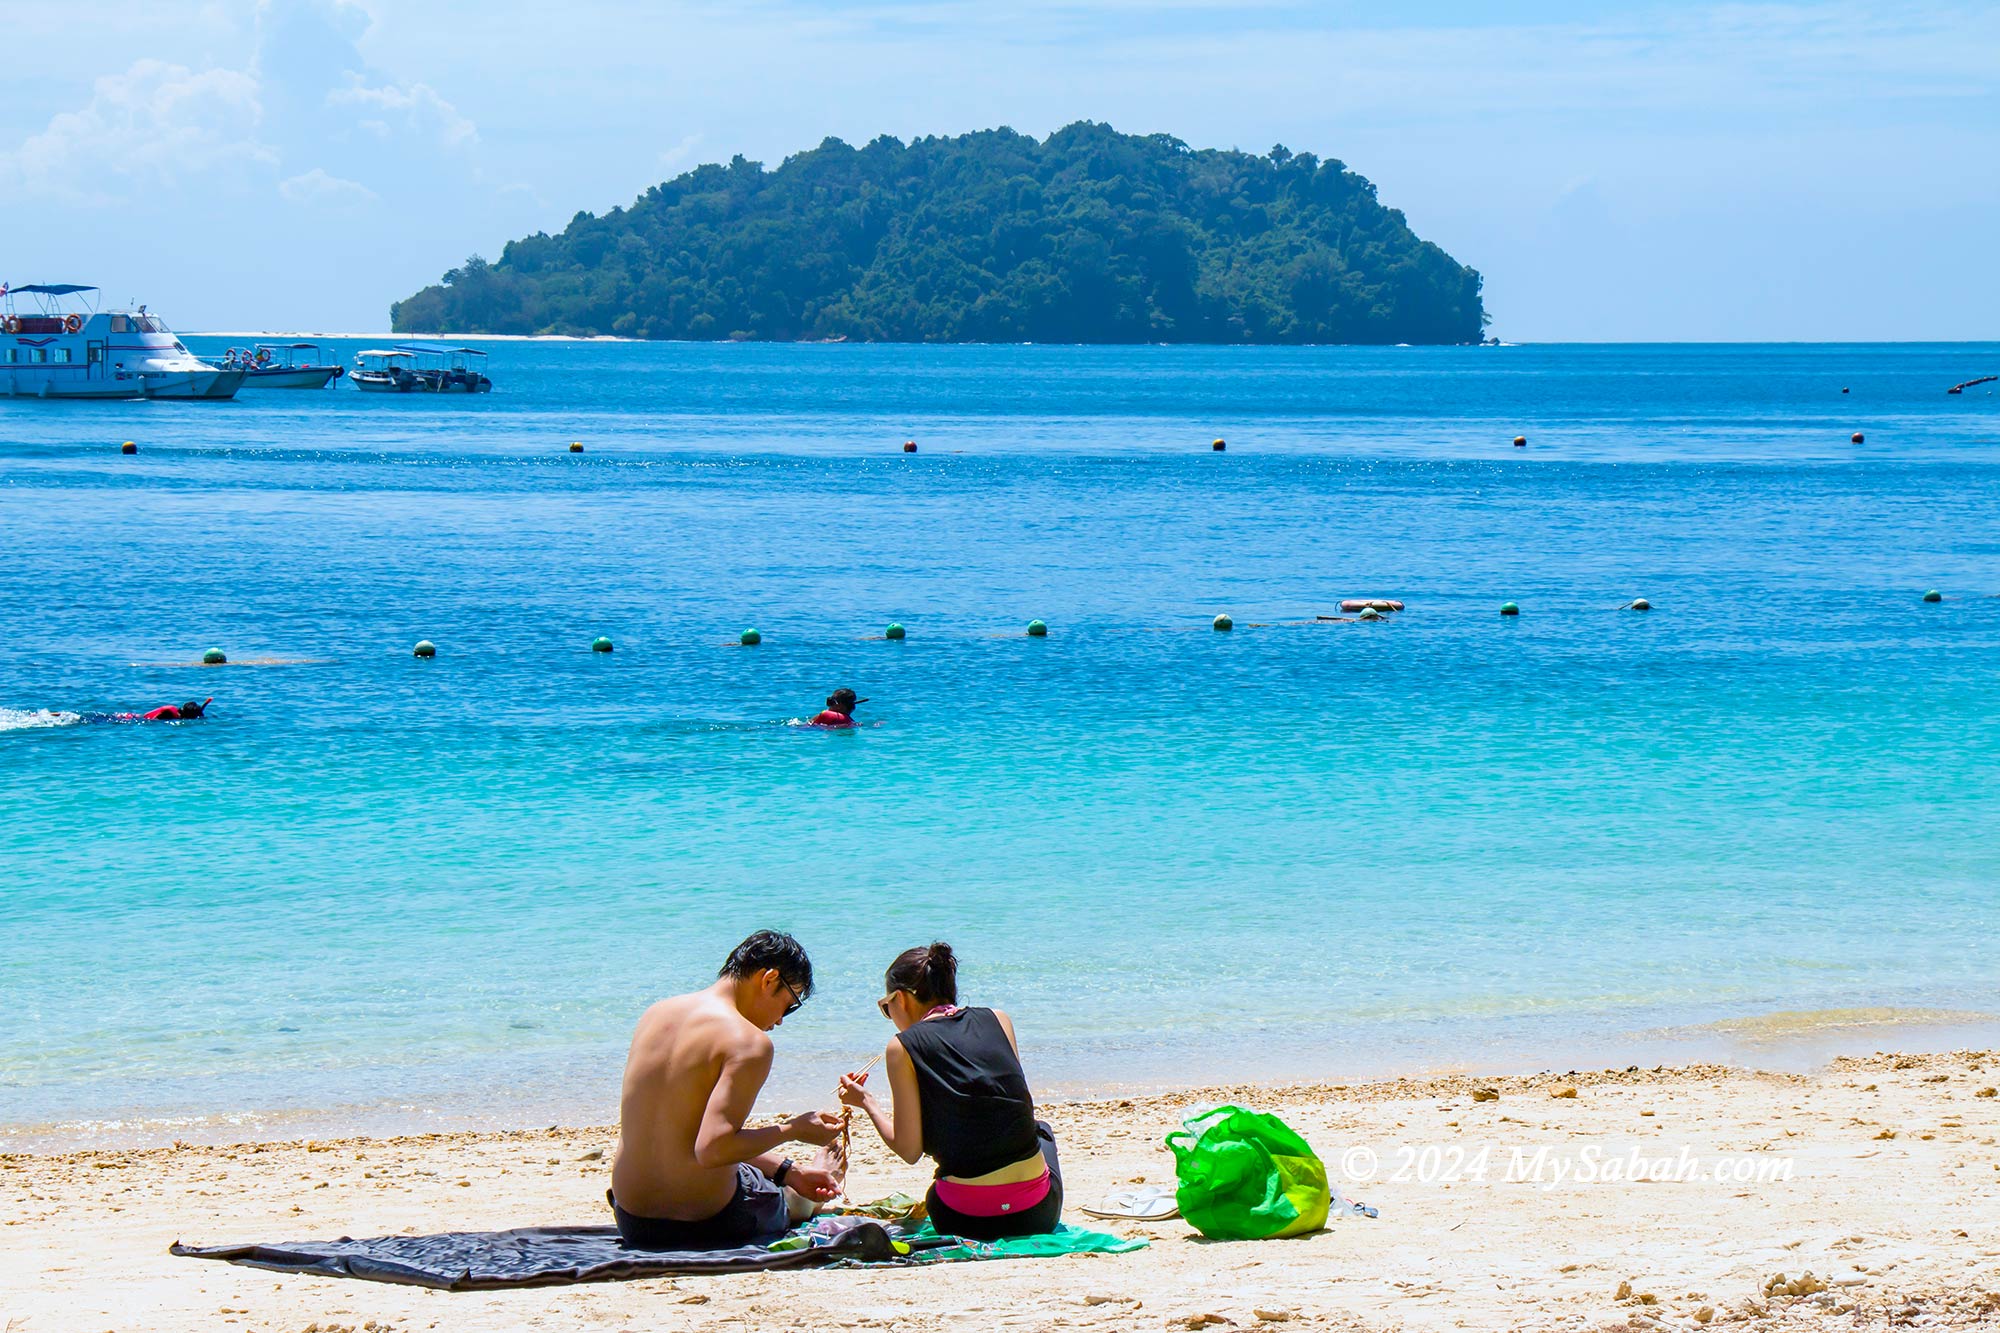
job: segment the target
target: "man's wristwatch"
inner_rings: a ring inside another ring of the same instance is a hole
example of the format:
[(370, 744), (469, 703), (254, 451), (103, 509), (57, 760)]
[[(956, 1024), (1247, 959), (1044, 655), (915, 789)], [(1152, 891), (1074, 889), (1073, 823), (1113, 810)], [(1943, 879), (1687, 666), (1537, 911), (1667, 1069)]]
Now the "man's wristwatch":
[(771, 1175), (772, 1182), (779, 1187), (783, 1187), (788, 1176), (794, 1166), (793, 1160), (785, 1157)]

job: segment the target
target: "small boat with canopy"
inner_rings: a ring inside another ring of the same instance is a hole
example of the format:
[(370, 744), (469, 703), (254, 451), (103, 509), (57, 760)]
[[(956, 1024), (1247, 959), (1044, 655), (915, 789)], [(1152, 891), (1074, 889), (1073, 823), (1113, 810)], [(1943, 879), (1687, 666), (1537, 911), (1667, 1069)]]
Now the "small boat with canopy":
[(485, 372), (487, 354), (476, 349), (433, 343), (406, 343), (387, 349), (369, 349), (358, 353), (351, 378), (358, 389), (371, 392), (428, 393), (490, 393), (493, 384)]
[(284, 344), (260, 343), (248, 349), (231, 347), (220, 364), (226, 369), (241, 369), (247, 373), (243, 388), (322, 388), (345, 374), (345, 368), (323, 355), (319, 345), (311, 341)]
[(367, 349), (357, 353), (354, 370), (349, 377), (357, 389), (365, 392), (402, 393), (421, 391), (425, 386), (416, 373), (414, 354), (397, 349)]
[(398, 350), (409, 353), (415, 358), (416, 372), (431, 393), (482, 393), (491, 391), (492, 382), (485, 372), (488, 358), (486, 353), (476, 349), (436, 343), (406, 343), (397, 345)]

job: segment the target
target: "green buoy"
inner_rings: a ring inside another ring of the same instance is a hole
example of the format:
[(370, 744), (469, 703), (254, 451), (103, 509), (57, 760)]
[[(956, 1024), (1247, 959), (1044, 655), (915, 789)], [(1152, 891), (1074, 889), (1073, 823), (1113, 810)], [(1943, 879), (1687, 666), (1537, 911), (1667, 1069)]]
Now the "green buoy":
[(222, 649), (212, 647), (203, 652), (201, 660), (204, 665), (225, 665), (228, 659)]
[(1938, 603), (1942, 601), (1942, 594), (1937, 590), (1934, 589), (1924, 592), (1922, 599), (1925, 603)]
[(761, 643), (761, 633), (753, 627), (743, 630), (739, 638), (739, 643), (743, 646), (755, 646)]
[(431, 659), (435, 657), (437, 652), (436, 646), (428, 639), (418, 641), (415, 645), (413, 651), (414, 656), (421, 659)]
[(1227, 613), (1216, 615), (1212, 622), (1212, 628), (1217, 631), (1228, 631), (1233, 630), (1233, 620)]
[(906, 631), (900, 623), (893, 622), (885, 629), (885, 638), (892, 640), (903, 640), (906, 636)]
[(1649, 611), (1652, 609), (1649, 601), (1644, 598), (1636, 598), (1629, 605), (1629, 609), (1636, 611)]
[(1046, 637), (1048, 632), (1046, 624), (1040, 618), (1029, 621), (1026, 632), (1029, 637)]
[(1515, 603), (1510, 601), (1503, 604), (1499, 611), (1502, 616), (1519, 616), (1519, 606)]
[(1377, 621), (1382, 619), (1382, 613), (1372, 606), (1362, 608), (1358, 615), (1358, 619), (1364, 621)]
[(599, 636), (592, 641), (591, 650), (595, 653), (611, 653), (614, 649), (613, 641), (607, 636)]

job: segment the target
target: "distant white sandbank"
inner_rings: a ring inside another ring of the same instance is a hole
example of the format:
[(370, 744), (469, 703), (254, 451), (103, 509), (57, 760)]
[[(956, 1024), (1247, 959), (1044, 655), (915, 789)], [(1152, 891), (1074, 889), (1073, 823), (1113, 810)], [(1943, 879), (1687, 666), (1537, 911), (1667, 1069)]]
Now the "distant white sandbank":
[(641, 340), (612, 336), (575, 337), (564, 335), (461, 335), (369, 332), (197, 330), (183, 332), (183, 336), (226, 338), (262, 341), (305, 340), (446, 341), (463, 343), (483, 341), (504, 342), (633, 342)]

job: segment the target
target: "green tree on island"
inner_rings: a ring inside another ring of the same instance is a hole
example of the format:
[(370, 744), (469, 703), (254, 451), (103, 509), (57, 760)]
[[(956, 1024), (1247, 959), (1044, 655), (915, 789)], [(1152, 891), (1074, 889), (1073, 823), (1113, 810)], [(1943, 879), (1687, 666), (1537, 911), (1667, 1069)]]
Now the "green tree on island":
[(1267, 156), (1191, 148), (1169, 135), (1125, 136), (1105, 125), (1079, 121), (1041, 141), (1004, 129), (902, 143), (884, 135), (859, 150), (833, 138), (769, 171), (742, 158), (693, 170), (602, 216), (579, 212), (563, 232), (511, 241), (494, 265), (476, 257), (390, 310), (396, 331), (633, 336), (642, 338), (958, 342), (1470, 343), (1485, 331), (1480, 275), (1410, 230), (1401, 212), (1380, 205), (1373, 185), (1338, 162), (1276, 147)]

